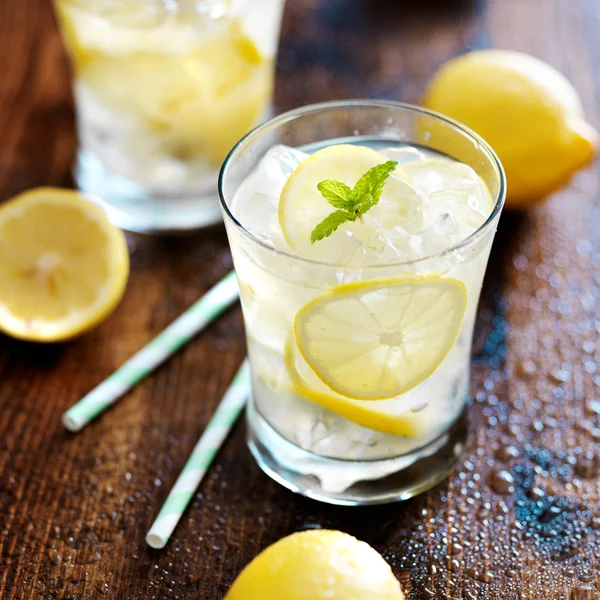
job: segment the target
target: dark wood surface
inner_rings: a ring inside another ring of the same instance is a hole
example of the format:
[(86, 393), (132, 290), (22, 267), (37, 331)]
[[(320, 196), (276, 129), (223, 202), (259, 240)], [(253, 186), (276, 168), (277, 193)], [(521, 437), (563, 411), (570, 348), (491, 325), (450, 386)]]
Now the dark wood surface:
[[(129, 236), (133, 270), (125, 298), (114, 314), (96, 330), (72, 343), (56, 346), (31, 345), (0, 337), (0, 598), (8, 600), (39, 598), (82, 599), (221, 598), (243, 566), (268, 544), (294, 531), (317, 527), (338, 528), (356, 535), (383, 553), (412, 599), (596, 599), (596, 566), (600, 566), (600, 496), (598, 482), (600, 355), (600, 265), (598, 168), (577, 175), (571, 186), (525, 216), (503, 215), (483, 294), (473, 365), (473, 415), (468, 449), (456, 473), (434, 490), (406, 503), (371, 509), (334, 508), (295, 496), (268, 479), (253, 462), (245, 446), (243, 426), (236, 427), (165, 551), (149, 550), (143, 537), (245, 352), (240, 309), (232, 310), (90, 427), (75, 436), (63, 431), (60, 414), (172, 321), (231, 267), (224, 231), (219, 228), (184, 239), (157, 239)], [(346, 97), (377, 97), (417, 101), (433, 71), (447, 59), (470, 48), (493, 46), (530, 52), (562, 70), (578, 88), (592, 124), (599, 123), (600, 57), (600, 7), (597, 0), (287, 0), (275, 103), (279, 111), (311, 102)], [(70, 168), (75, 146), (68, 66), (49, 4), (44, 0), (0, 1), (0, 201), (35, 185), (71, 185)], [(501, 469), (510, 472), (515, 484), (506, 486)]]

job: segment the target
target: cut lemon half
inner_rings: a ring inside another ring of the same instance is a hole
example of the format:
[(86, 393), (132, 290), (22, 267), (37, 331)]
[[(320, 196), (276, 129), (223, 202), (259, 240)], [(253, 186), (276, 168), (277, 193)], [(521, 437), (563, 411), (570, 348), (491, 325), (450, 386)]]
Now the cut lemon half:
[[(385, 162), (389, 159), (370, 148), (346, 144), (338, 144), (319, 150), (300, 163), (294, 172), (288, 179), (281, 193), (278, 211), (279, 222), (285, 239), (292, 249), (301, 249), (311, 246), (311, 232), (321, 221), (335, 210), (320, 193), (317, 187), (320, 182), (329, 179), (340, 181), (353, 188), (361, 177), (371, 168)], [(402, 225), (404, 219), (412, 218), (420, 203), (416, 192), (409, 183), (406, 174), (398, 167), (387, 180), (379, 203), (361, 217), (364, 227), (368, 227), (372, 221), (378, 218), (385, 221), (384, 226)], [(340, 229), (358, 230), (362, 226), (359, 222), (343, 224)], [(344, 237), (337, 234), (334, 239), (339, 244), (344, 244)]]
[(93, 327), (110, 313), (123, 295), (129, 271), (129, 257), (123, 233), (109, 222), (101, 208), (87, 201), (75, 191), (46, 188), (39, 188), (22, 194), (0, 207), (0, 330), (15, 337), (27, 340), (51, 342), (65, 340)]
[(438, 367), (450, 350), (456, 338), (465, 312), (467, 296), (464, 284), (455, 279), (432, 276), (416, 277), (410, 278), (393, 278), (340, 285), (309, 303), (296, 314), (294, 326), (296, 343), (303, 357), (321, 381), (332, 390), (351, 399), (376, 400), (393, 398), (408, 391), (426, 379)]
[(406, 406), (406, 401), (401, 398), (377, 401), (363, 400), (352, 400), (333, 391), (323, 384), (299, 353), (294, 339), (291, 335), (287, 340), (284, 352), (284, 359), (290, 382), (289, 390), (298, 395), (338, 414), (364, 427), (377, 431), (410, 438), (419, 437), (427, 434), (431, 427), (431, 423), (436, 421), (433, 414), (433, 405), (429, 405), (418, 411)]

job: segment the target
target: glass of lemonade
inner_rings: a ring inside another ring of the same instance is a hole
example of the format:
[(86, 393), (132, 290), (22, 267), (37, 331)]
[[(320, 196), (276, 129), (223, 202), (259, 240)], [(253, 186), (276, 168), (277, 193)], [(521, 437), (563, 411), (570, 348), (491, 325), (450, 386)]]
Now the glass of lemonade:
[(75, 179), (81, 189), (103, 204), (113, 222), (126, 229), (149, 232), (190, 230), (221, 220), (216, 187), (217, 173), (226, 154), (237, 140), (270, 114), (275, 58), (284, 0), (55, 0), (60, 25), (74, 68), (74, 86), (79, 142)]
[(481, 285), (505, 194), (504, 174), (496, 155), (480, 137), (457, 123), (417, 107), (384, 101), (346, 101), (309, 106), (284, 114), (254, 130), (236, 145), (222, 167), (219, 186), (224, 217), (239, 283), (253, 378), (253, 396), (247, 411), (250, 448), (262, 469), (291, 490), (323, 501), (347, 505), (377, 503), (408, 498), (436, 484), (450, 472), (464, 448), (472, 334)]

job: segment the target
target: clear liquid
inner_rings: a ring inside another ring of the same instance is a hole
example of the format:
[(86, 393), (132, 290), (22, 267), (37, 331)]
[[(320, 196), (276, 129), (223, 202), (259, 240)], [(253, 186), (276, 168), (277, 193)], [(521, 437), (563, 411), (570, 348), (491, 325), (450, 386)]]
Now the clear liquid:
[[(198, 221), (202, 196), (210, 196), (212, 221), (219, 218), (216, 196), (216, 177), (222, 161), (236, 141), (268, 115), (271, 101), (274, 61), (283, 0), (215, 2), (165, 2), (157, 0), (118, 0), (109, 2), (90, 0), (55, 0), (65, 40), (74, 66), (74, 85), (80, 146), (79, 183), (87, 190), (110, 201), (115, 196), (131, 214), (146, 212), (149, 219), (172, 221), (175, 229)], [(257, 29), (256, 17), (261, 15), (265, 22)]]
[[(280, 435), (299, 447), (321, 456), (349, 460), (376, 460), (400, 457), (415, 451), (441, 436), (460, 415), (467, 395), (471, 341), (477, 303), (494, 232), (465, 253), (439, 254), (467, 237), (483, 224), (493, 209), (489, 192), (478, 189), (480, 204), (464, 196), (483, 183), (478, 179), (472, 182), (456, 181), (454, 190), (434, 189), (418, 208), (421, 220), (412, 220), (402, 232), (378, 231), (380, 245), (360, 239), (363, 231), (350, 231), (367, 250), (354, 252), (349, 244), (349, 253), (338, 269), (304, 261), (295, 261), (287, 256), (245, 245), (233, 228), (229, 232), (236, 270), (240, 281), (249, 352), (254, 376), (254, 404), (259, 413)], [(293, 328), (295, 317), (307, 304), (339, 284), (380, 278), (383, 274), (371, 272), (369, 266), (390, 264), (384, 275), (394, 277), (411, 273), (435, 273), (463, 281), (467, 292), (467, 305), (458, 335), (449, 353), (433, 373), (417, 386), (394, 398), (374, 401), (353, 401), (359, 406), (370, 408), (376, 403), (377, 410), (391, 419), (401, 419), (407, 422), (408, 435), (398, 435), (365, 427), (315, 402), (315, 394), (331, 394), (332, 390), (318, 378), (297, 350)], [(276, 147), (264, 157), (260, 165), (241, 185), (232, 203), (232, 211), (244, 226), (268, 245), (285, 252), (291, 252), (282, 234), (277, 215), (280, 191), (302, 155)], [(462, 167), (454, 161), (425, 149), (390, 144), (386, 141), (361, 139), (358, 143), (377, 149), (388, 148), (387, 154), (396, 160), (426, 161), (431, 158), (441, 158), (448, 163)], [(319, 242), (307, 250), (309, 260), (328, 260), (332, 250)], [(313, 392), (312, 397), (298, 393), (298, 378)], [(312, 146), (302, 149), (313, 153), (319, 148)], [(452, 206), (452, 194), (462, 199)], [(436, 172), (424, 173), (435, 180)], [(345, 233), (339, 230), (330, 239)], [(406, 264), (418, 259), (424, 259), (416, 264)], [(398, 236), (388, 244), (391, 234)]]

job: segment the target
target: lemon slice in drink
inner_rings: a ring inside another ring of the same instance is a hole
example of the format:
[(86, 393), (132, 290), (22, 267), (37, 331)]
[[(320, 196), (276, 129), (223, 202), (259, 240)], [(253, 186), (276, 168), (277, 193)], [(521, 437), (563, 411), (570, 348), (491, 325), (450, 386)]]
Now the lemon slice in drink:
[(288, 389), (292, 392), (340, 415), (364, 427), (377, 431), (410, 438), (426, 435), (436, 418), (432, 413), (436, 408), (431, 404), (419, 410), (413, 411), (411, 406), (406, 406), (406, 401), (402, 397), (376, 401), (366, 400), (353, 400), (335, 392), (325, 385), (312, 370), (298, 351), (294, 338), (291, 336), (287, 339), (284, 351), (284, 359), (289, 380)]
[(129, 257), (123, 233), (109, 222), (102, 209), (81, 197), (77, 192), (50, 188), (39, 188), (20, 195), (0, 207), (0, 330), (20, 339), (49, 342), (65, 340), (93, 327), (110, 313), (123, 295), (129, 271)]
[[(353, 188), (359, 179), (371, 168), (390, 160), (372, 149), (362, 146), (340, 144), (330, 146), (316, 152), (300, 163), (294, 172), (288, 179), (281, 193), (278, 211), (279, 222), (285, 239), (291, 248), (301, 251), (311, 246), (311, 232), (320, 222), (335, 210), (320, 193), (317, 187), (320, 182), (329, 179), (340, 181)], [(403, 220), (414, 217), (413, 213), (420, 202), (406, 175), (401, 169), (397, 168), (387, 180), (379, 203), (361, 217), (362, 222), (344, 223), (338, 231), (350, 230), (360, 235), (362, 229), (368, 229), (374, 220), (379, 219), (387, 227), (402, 224)], [(329, 239), (319, 243), (324, 255), (331, 254), (330, 245), (342, 246), (346, 237), (338, 233)]]
[(449, 352), (457, 336), (466, 308), (466, 288), (459, 280), (434, 275), (384, 279), (339, 285), (302, 308), (296, 316), (294, 326), (296, 342), (303, 357), (321, 381), (334, 391), (351, 399), (364, 400), (377, 400), (393, 398), (415, 387), (433, 373)]

